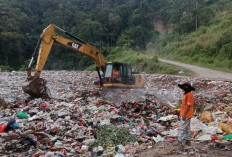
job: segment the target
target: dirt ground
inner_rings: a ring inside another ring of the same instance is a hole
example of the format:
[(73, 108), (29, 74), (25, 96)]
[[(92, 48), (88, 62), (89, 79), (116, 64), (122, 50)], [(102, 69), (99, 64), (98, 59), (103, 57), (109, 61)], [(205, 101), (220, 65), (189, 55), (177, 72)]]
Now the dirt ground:
[(154, 144), (152, 148), (142, 151), (141, 152), (138, 156), (141, 157), (162, 157), (166, 156), (173, 157), (187, 157), (191, 156), (196, 157), (231, 157), (232, 151), (232, 143), (228, 143), (222, 144), (216, 143), (192, 142), (192, 145), (190, 146), (174, 146), (173, 143), (169, 142), (162, 142)]

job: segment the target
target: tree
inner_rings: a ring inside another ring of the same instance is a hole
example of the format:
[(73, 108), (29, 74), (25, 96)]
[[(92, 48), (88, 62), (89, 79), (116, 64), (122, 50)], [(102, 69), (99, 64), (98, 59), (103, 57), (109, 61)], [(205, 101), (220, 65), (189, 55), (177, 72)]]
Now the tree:
[(154, 33), (152, 21), (152, 13), (151, 8), (146, 0), (142, 0), (144, 1), (141, 1), (138, 8), (134, 10), (129, 20), (128, 28), (121, 34), (118, 44), (128, 45), (127, 43), (121, 43), (124, 42), (129, 42), (129, 45), (131, 45), (133, 47), (145, 49), (146, 48), (146, 44), (149, 42), (152, 37)]

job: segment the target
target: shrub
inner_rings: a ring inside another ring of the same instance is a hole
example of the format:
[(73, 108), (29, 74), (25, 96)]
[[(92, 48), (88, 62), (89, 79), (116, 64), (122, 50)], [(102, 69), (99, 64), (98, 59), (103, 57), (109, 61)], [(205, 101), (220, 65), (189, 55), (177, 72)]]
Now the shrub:
[(2, 70), (2, 72), (9, 72), (15, 70), (11, 67), (9, 66), (6, 66), (0, 65), (0, 67)]

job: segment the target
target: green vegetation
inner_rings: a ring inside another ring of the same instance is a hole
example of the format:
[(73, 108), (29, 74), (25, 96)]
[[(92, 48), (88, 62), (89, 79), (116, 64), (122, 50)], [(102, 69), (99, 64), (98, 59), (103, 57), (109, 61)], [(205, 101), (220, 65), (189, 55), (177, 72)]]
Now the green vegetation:
[(198, 30), (188, 34), (180, 34), (175, 32), (157, 40), (156, 44), (158, 45), (159, 49), (155, 49), (161, 56), (169, 59), (176, 60), (187, 63), (199, 65), (226, 71), (232, 72), (232, 10), (232, 3), (228, 1), (228, 2), (223, 1), (227, 4), (222, 10), (218, 9), (222, 6), (218, 5), (212, 5), (209, 9), (214, 9), (215, 18), (208, 20), (207, 26), (202, 26), (198, 28)]
[(6, 66), (0, 65), (1, 70), (2, 72), (13, 71), (13, 70), (10, 66)]
[[(0, 64), (3, 70), (24, 70), (27, 66), (29, 60), (34, 50), (37, 40), (44, 28), (53, 23), (89, 43), (96, 46), (106, 56), (108, 61), (122, 61), (127, 62), (133, 65), (135, 70), (142, 71), (149, 73), (163, 73), (176, 74), (180, 69), (158, 62), (157, 58), (147, 58), (144, 54), (153, 54), (179, 61), (198, 65), (211, 67), (228, 71), (232, 71), (232, 11), (232, 2), (229, 0), (127, 0), (55, 0), (12, 0), (10, 1), (0, 0)], [(45, 66), (45, 69), (83, 70), (95, 70), (94, 62), (87, 57), (85, 57), (61, 46), (54, 45)], [(162, 31), (154, 28), (157, 23), (161, 23)], [(56, 33), (66, 37), (65, 34)]]
[(128, 130), (120, 128), (118, 128), (113, 125), (104, 125), (100, 126), (97, 132), (97, 138), (95, 142), (94, 141), (94, 146), (116, 146), (120, 144), (124, 145), (124, 146), (131, 142), (135, 142), (136, 141), (136, 137), (132, 136)]
[[(153, 36), (154, 31), (152, 21), (152, 9), (147, 0), (126, 0), (109, 1), (103, 0), (69, 0), (65, 1), (61, 0), (14, 0), (10, 1), (0, 0), (0, 5), (1, 9), (0, 14), (0, 65), (8, 66), (15, 70), (22, 70), (27, 62), (28, 59), (30, 59), (35, 47), (38, 38), (42, 32), (49, 24), (53, 23), (78, 37), (79, 38), (95, 46), (102, 51), (104, 55), (110, 54), (111, 50), (115, 46), (117, 42), (121, 45), (129, 45), (131, 48), (144, 49)], [(95, 63), (88, 58), (74, 52), (61, 46), (54, 45), (45, 66), (45, 69), (57, 69), (82, 70)], [(65, 35), (59, 32), (56, 32), (64, 37)]]
[(153, 73), (172, 74), (177, 74), (181, 69), (177, 67), (160, 62), (159, 62), (157, 57), (155, 56), (150, 58), (138, 52), (136, 53), (132, 50), (131, 49), (123, 50), (122, 48), (116, 47), (115, 47), (107, 58), (107, 60), (114, 61), (122, 62), (126, 62), (133, 66), (135, 72), (136, 71), (142, 71), (148, 73)]

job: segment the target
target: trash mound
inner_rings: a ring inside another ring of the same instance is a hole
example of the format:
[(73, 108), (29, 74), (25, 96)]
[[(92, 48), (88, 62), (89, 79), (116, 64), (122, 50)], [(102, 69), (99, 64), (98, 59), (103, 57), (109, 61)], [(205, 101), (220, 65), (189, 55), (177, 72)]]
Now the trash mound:
[[(232, 110), (232, 82), (226, 81), (201, 80), (184, 77), (165, 75), (146, 75), (146, 84), (144, 89), (138, 89), (128, 90), (120, 89), (115, 93), (108, 90), (94, 89), (91, 84), (97, 78), (97, 74), (90, 72), (81, 72), (53, 71), (51, 72), (44, 72), (51, 94), (52, 99), (30, 99), (21, 89), (20, 83), (23, 83), (24, 73), (17, 72), (1, 74), (0, 90), (1, 98), (0, 103), (1, 107), (0, 118), (0, 155), (7, 155), (11, 154), (25, 156), (105, 156), (139, 156), (140, 152), (158, 145), (163, 142), (167, 142), (172, 145), (177, 136), (177, 129), (179, 125), (179, 117), (175, 110), (180, 106), (183, 92), (177, 87), (177, 83), (190, 81), (197, 90), (194, 94), (195, 98), (195, 106), (194, 113), (195, 117), (191, 122), (191, 133), (193, 142), (203, 144), (213, 149), (218, 147), (219, 151), (227, 149), (230, 153), (232, 149), (227, 145), (231, 144)], [(195, 155), (199, 155), (199, 152), (195, 151)], [(184, 153), (180, 148), (179, 152)], [(186, 155), (191, 155), (191, 151)]]

